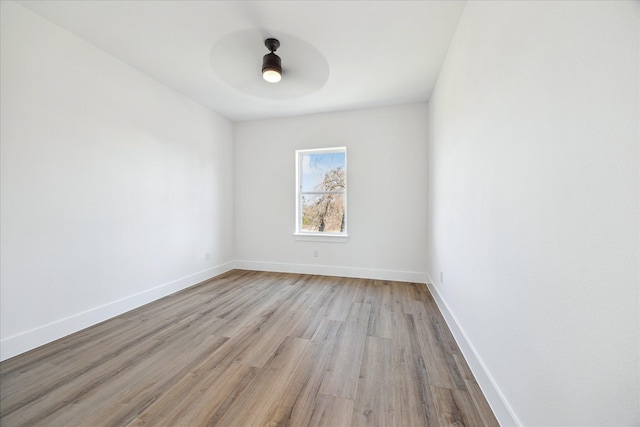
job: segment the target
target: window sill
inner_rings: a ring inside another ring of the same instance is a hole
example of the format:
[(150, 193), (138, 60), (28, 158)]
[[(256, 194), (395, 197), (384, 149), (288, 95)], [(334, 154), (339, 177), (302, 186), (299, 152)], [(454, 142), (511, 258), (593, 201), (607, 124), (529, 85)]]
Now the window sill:
[(329, 242), (342, 243), (347, 242), (348, 238), (348, 234), (322, 234), (300, 233), (294, 233), (294, 239), (298, 241), (306, 241), (325, 242)]

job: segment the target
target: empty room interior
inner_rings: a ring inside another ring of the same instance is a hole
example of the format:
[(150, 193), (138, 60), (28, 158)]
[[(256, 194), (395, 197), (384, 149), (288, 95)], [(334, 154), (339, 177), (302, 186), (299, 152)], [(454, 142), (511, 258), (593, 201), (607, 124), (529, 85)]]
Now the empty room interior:
[(0, 145), (1, 149), (0, 252), (0, 422), (1, 426), (202, 425), (239, 426), (627, 426), (640, 425), (640, 1), (54, 1), (0, 0)]

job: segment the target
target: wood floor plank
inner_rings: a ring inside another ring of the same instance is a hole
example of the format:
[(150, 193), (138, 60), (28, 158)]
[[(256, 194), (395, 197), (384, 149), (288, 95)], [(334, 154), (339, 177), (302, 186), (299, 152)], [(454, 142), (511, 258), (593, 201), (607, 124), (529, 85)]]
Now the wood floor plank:
[(395, 417), (399, 425), (437, 425), (437, 417), (424, 360), (417, 347), (413, 334), (412, 319), (405, 313), (394, 312), (392, 315), (394, 323), (395, 334), (392, 340), (393, 345), (392, 362), (392, 367), (394, 371), (393, 382)]
[(409, 306), (417, 331), (416, 335), (422, 353), (425, 358), (425, 365), (432, 385), (436, 385), (451, 388), (466, 389), (459, 367), (455, 360), (448, 341), (443, 338), (442, 331), (442, 324), (436, 320), (434, 316), (428, 311), (425, 304), (419, 301), (412, 301)]
[[(342, 330), (345, 322), (333, 321), (324, 317), (311, 340), (312, 345), (309, 349), (311, 359), (310, 365), (301, 363), (301, 375), (305, 382), (297, 395), (292, 407), (289, 417), (285, 424), (288, 426), (305, 426), (310, 424), (312, 415), (317, 402), (320, 387), (331, 362), (335, 351), (338, 337), (342, 335)], [(311, 372), (302, 371), (305, 368), (310, 369)]]
[(238, 403), (228, 410), (221, 418), (219, 422), (220, 425), (230, 425), (259, 426), (267, 424), (274, 415), (274, 411), (277, 407), (282, 396), (288, 393), (290, 385), (294, 379), (293, 375), (306, 349), (311, 345), (310, 341), (296, 338), (287, 337), (278, 348), (277, 352), (267, 364), (254, 378), (238, 397)]
[[(47, 395), (18, 408), (5, 417), (10, 425), (73, 425), (75, 419), (81, 419), (89, 416), (112, 425), (121, 425), (131, 420), (162, 391), (176, 383), (188, 372), (189, 367), (196, 365), (202, 359), (229, 339), (208, 334), (206, 328), (219, 320), (214, 318), (204, 324), (205, 328), (189, 330), (184, 324), (190, 321), (183, 322), (174, 329), (171, 337), (165, 336), (171, 341), (152, 340), (117, 358), (105, 362), (91, 370), (83, 372), (70, 381), (58, 384), (53, 392), (57, 399), (47, 399)], [(30, 418), (23, 419), (18, 416), (25, 413), (24, 409), (33, 405)]]
[(3, 361), (0, 365), (0, 382), (4, 381), (11, 381), (12, 375), (23, 375), (27, 373), (35, 374), (34, 370), (39, 369), (42, 364), (55, 364), (67, 359), (68, 355), (83, 351), (83, 347), (86, 348), (93, 346), (97, 341), (103, 340), (107, 340), (116, 335), (120, 335), (127, 322), (121, 318), (115, 318), (83, 330), (81, 334), (72, 334), (55, 341), (47, 345), (40, 347), (16, 357)]
[[(32, 424), (45, 415), (56, 411), (62, 407), (60, 401), (73, 403), (91, 390), (97, 388), (110, 379), (125, 372), (151, 356), (162, 351), (165, 346), (163, 339), (171, 339), (175, 336), (180, 337), (199, 316), (197, 313), (176, 322), (163, 323), (150, 334), (145, 325), (142, 329), (144, 338), (140, 342), (122, 337), (125, 344), (111, 349), (107, 345), (97, 346), (97, 350), (87, 353), (84, 362), (65, 367), (57, 366), (37, 381), (29, 383), (22, 382), (23, 378), (16, 378), (20, 383), (4, 379), (0, 385), (3, 397), (2, 406), (2, 419), (13, 420), (13, 412), (26, 413), (25, 409), (34, 406), (38, 416), (28, 421)], [(47, 399), (55, 393), (56, 399)], [(211, 318), (212, 322), (218, 322), (218, 318)], [(14, 384), (18, 386), (6, 387)]]
[(323, 395), (321, 394), (318, 398), (312, 414), (311, 419), (308, 425), (311, 427), (342, 426), (349, 426), (353, 411), (354, 405), (354, 401), (349, 399), (339, 398), (341, 397)]
[(0, 363), (0, 424), (10, 426), (297, 426), (382, 426), (499, 425), (425, 285), (421, 284), (364, 279), (235, 270), (19, 356)]
[(312, 301), (311, 296), (302, 285), (301, 287), (293, 287), (281, 295), (278, 305), (263, 326), (263, 333), (253, 341), (251, 347), (247, 348), (247, 351), (241, 355), (239, 361), (252, 366), (261, 367), (269, 360), (285, 337), (289, 335), (311, 303)]
[(466, 391), (455, 390), (433, 386), (435, 402), (439, 419), (439, 424), (444, 427), (463, 426), (482, 426), (484, 423), (473, 403), (472, 399)]
[(350, 313), (352, 306), (354, 297), (359, 285), (359, 279), (350, 278), (345, 280), (338, 288), (334, 299), (329, 307), (326, 315), (329, 319), (334, 320), (344, 321)]
[(392, 307), (392, 287), (390, 282), (382, 281), (374, 281), (376, 286), (371, 289), (373, 291), (380, 295), (378, 306), (372, 306), (372, 314), (369, 325), (368, 334), (374, 336), (386, 338), (390, 338), (393, 336)]
[(351, 426), (371, 426), (394, 425), (393, 389), (391, 385), (393, 381), (392, 362), (392, 339), (367, 336), (365, 345), (365, 349), (359, 377), (358, 392), (355, 400), (353, 416), (351, 422)]
[(483, 421), (483, 425), (487, 426), (499, 424), (486, 400), (473, 374), (466, 361), (463, 357), (461, 353), (454, 354), (454, 358), (464, 381), (468, 392), (473, 401), (474, 405)]
[(353, 303), (346, 320), (341, 336), (337, 338), (337, 349), (323, 380), (319, 393), (326, 395), (340, 397), (351, 400), (355, 399), (361, 363), (363, 354), (370, 309), (370, 304)]
[[(179, 383), (143, 411), (129, 425), (143, 425), (153, 420), (153, 424), (172, 425), (201, 426), (215, 424), (232, 404), (238, 396), (255, 377), (259, 370), (258, 368), (240, 364), (235, 364), (228, 368), (217, 367), (199, 372), (192, 372)], [(219, 393), (222, 388), (227, 393)]]

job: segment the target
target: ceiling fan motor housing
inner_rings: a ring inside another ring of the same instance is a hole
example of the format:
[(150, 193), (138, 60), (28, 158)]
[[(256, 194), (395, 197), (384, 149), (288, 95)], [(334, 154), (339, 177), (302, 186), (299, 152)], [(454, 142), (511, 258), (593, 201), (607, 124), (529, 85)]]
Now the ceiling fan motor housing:
[(272, 52), (263, 56), (263, 62), (262, 71), (269, 70), (276, 70), (280, 73), (282, 68), (281, 65), (281, 58), (277, 55)]

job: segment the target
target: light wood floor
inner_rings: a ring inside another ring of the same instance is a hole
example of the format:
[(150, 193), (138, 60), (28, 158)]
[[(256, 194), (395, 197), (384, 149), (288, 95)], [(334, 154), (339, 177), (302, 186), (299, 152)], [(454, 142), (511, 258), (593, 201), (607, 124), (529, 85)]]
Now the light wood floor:
[(463, 426), (498, 425), (431, 296), (425, 284), (235, 270), (0, 364), (0, 423), (4, 426), (203, 426), (208, 425), (231, 426)]

